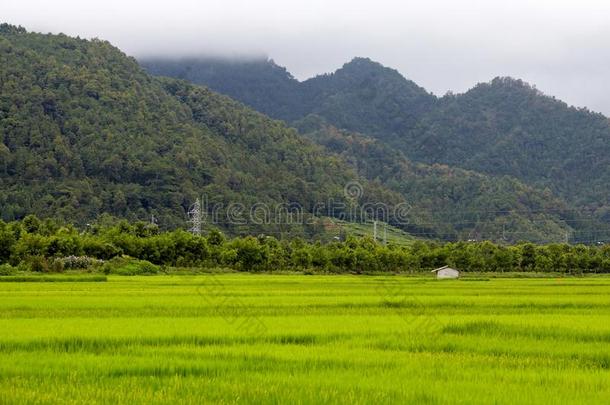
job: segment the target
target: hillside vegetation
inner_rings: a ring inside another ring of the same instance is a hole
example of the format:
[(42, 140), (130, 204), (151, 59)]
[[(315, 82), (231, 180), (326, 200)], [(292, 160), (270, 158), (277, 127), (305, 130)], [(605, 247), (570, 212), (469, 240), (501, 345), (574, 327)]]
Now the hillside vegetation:
[(0, 206), (4, 220), (20, 218), (29, 213), (56, 217), (83, 224), (106, 212), (118, 217), (147, 220), (152, 214), (167, 228), (183, 225), (187, 208), (198, 197), (205, 195), (215, 204), (243, 203), (246, 207), (256, 203), (296, 203), (308, 212), (315, 202), (331, 199), (342, 201), (344, 184), (358, 177), (350, 167), (318, 146), (299, 137), (295, 131), (226, 97), (206, 89), (175, 80), (160, 80), (147, 75), (135, 61), (105, 41), (88, 41), (65, 36), (29, 33), (20, 28), (2, 24), (0, 31)]
[[(382, 156), (387, 160), (386, 150), (398, 150), (408, 159), (414, 162), (465, 169), (484, 175), (499, 189), (507, 190), (506, 181), (526, 191), (523, 185), (547, 197), (546, 214), (570, 209), (572, 214), (561, 216), (572, 229), (581, 230), (581, 240), (604, 240), (610, 237), (610, 122), (603, 115), (572, 107), (552, 97), (547, 96), (528, 84), (512, 78), (497, 78), (488, 83), (479, 84), (464, 94), (435, 97), (395, 71), (365, 58), (356, 58), (333, 73), (319, 76), (300, 82), (272, 61), (261, 60), (244, 63), (201, 60), (143, 60), (143, 65), (151, 72), (162, 75), (175, 75), (222, 92), (270, 115), (299, 125), (299, 121), (313, 114), (331, 126), (379, 140), (386, 148)], [(503, 201), (512, 211), (518, 208), (506, 201), (506, 193), (489, 190), (482, 200), (468, 202), (479, 212), (486, 211), (490, 202)], [(261, 91), (259, 81), (282, 84)], [(447, 183), (445, 178), (436, 185), (443, 190)], [(361, 154), (350, 156), (355, 160), (364, 158)], [(222, 69), (223, 64), (232, 64), (232, 69)], [(298, 105), (282, 102), (287, 99), (294, 100)], [(425, 192), (420, 186), (416, 193)]]
[[(280, 237), (330, 238), (335, 235), (324, 216), (365, 222), (378, 216), (377, 212), (352, 211), (353, 207), (384, 205), (386, 217), (378, 218), (416, 236), (449, 240), (482, 238), (512, 242), (520, 240), (549, 241), (579, 240), (584, 226), (561, 199), (504, 175), (492, 177), (443, 165), (427, 165), (408, 161), (408, 152), (383, 139), (337, 130), (332, 121), (363, 128), (373, 134), (417, 128), (420, 117), (443, 103), (394, 72), (363, 59), (355, 61), (339, 73), (325, 77), (283, 107), (300, 106), (297, 116), (316, 106), (303, 120), (291, 122), (307, 136), (230, 98), (182, 80), (149, 76), (136, 62), (105, 41), (32, 33), (7, 24), (0, 26), (0, 207), (3, 220), (21, 219), (29, 213), (61, 219), (83, 227), (106, 217), (156, 221), (164, 230), (185, 226), (186, 212), (197, 198), (202, 198), (212, 226), (221, 228), (231, 234), (268, 234)], [(253, 98), (262, 91), (271, 107), (273, 89), (301, 88), (285, 70), (267, 62), (249, 76), (264, 75), (249, 93)], [(287, 223), (267, 217), (264, 221), (254, 221), (249, 210), (262, 204), (271, 209), (267, 212), (273, 218), (277, 207), (299, 207), (301, 220)], [(375, 109), (368, 108), (371, 103), (386, 111), (380, 128), (374, 123)], [(344, 186), (355, 183), (361, 189), (357, 199), (345, 193)], [(397, 206), (408, 207), (399, 218), (390, 213)], [(389, 109), (385, 94), (391, 94), (396, 105)], [(234, 65), (235, 72), (248, 71), (247, 66)], [(409, 115), (400, 115), (405, 105), (413, 112)], [(369, 85), (363, 90), (356, 85), (364, 80)], [(370, 70), (379, 71), (369, 80)]]
[[(472, 171), (440, 164), (429, 165), (408, 160), (401, 151), (391, 148), (378, 140), (355, 133), (338, 130), (313, 116), (309, 116), (295, 125), (309, 138), (342, 156), (364, 177), (374, 180), (399, 193), (409, 202), (415, 220), (406, 227), (413, 235), (450, 240), (480, 240), (513, 241), (526, 240), (542, 242), (565, 241), (565, 236), (569, 231), (571, 240), (586, 238), (589, 230), (584, 226), (583, 217), (568, 208), (568, 204), (547, 192), (542, 192), (509, 176), (499, 176), (493, 177)], [(567, 224), (578, 224), (574, 228)]]

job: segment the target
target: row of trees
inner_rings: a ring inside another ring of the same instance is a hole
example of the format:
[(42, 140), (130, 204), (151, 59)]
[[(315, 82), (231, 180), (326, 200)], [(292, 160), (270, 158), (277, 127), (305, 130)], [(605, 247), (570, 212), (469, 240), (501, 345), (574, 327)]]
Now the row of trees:
[(441, 243), (417, 241), (407, 246), (383, 245), (369, 238), (353, 238), (324, 244), (319, 242), (311, 243), (299, 239), (280, 241), (270, 236), (246, 237), (227, 239), (220, 231), (214, 230), (203, 236), (193, 235), (184, 231), (161, 232), (152, 224), (122, 222), (112, 226), (92, 226), (83, 231), (48, 220), (42, 221), (32, 215), (22, 221), (7, 223), (0, 221), (0, 264), (7, 263), (14, 266), (45, 260), (84, 256), (106, 261), (125, 255), (157, 265), (201, 268), (228, 267), (242, 271), (259, 271), (292, 270), (336, 273), (413, 272), (427, 271), (448, 264), (468, 272), (506, 272), (510, 271), (578, 273), (610, 273), (610, 245), (592, 246), (560, 244), (538, 245), (528, 243), (506, 246), (485, 242), (471, 242)]

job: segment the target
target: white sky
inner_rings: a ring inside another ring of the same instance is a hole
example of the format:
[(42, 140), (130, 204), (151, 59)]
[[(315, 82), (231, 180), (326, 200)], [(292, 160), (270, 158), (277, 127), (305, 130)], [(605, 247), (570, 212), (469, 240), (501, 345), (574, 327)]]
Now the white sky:
[(574, 104), (610, 115), (610, 1), (518, 0), (417, 0), (396, 1), (390, 0), (310, 0), (306, 1), (272, 0), (203, 0), (144, 1), (114, 0), (0, 0), (0, 21), (21, 25), (29, 30), (107, 39), (127, 53), (136, 57), (154, 55), (187, 56), (209, 54), (235, 55), (266, 54), (302, 80), (316, 74), (333, 71), (355, 56), (366, 56), (398, 70), (405, 76), (440, 96), (447, 91), (462, 92), (479, 82), (488, 81), (494, 77), (508, 75), (526, 80), (544, 92)]

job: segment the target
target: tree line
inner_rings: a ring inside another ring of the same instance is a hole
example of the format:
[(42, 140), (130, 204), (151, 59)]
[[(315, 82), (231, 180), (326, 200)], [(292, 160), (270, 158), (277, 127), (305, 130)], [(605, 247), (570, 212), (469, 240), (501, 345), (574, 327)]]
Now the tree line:
[(562, 244), (535, 245), (527, 242), (510, 245), (500, 245), (488, 241), (442, 243), (430, 241), (416, 241), (408, 245), (382, 244), (370, 238), (357, 238), (351, 236), (327, 243), (306, 241), (298, 238), (283, 242), (267, 235), (227, 238), (218, 230), (211, 230), (204, 235), (195, 235), (183, 230), (162, 232), (156, 225), (142, 222), (130, 223), (122, 221), (112, 225), (91, 225), (82, 230), (50, 219), (42, 220), (34, 216), (28, 216), (21, 221), (0, 222), (0, 264), (5, 272), (10, 268), (25, 271), (52, 272), (75, 268), (95, 268), (106, 263), (115, 263), (118, 267), (130, 265), (127, 259), (133, 259), (142, 271), (154, 273), (170, 267), (193, 267), (207, 269), (223, 267), (246, 272), (269, 271), (300, 271), (316, 273), (353, 273), (358, 274), (382, 272), (406, 273), (425, 272), (444, 265), (452, 265), (465, 272), (556, 272), (570, 274), (595, 273), (610, 273), (610, 244), (593, 246)]

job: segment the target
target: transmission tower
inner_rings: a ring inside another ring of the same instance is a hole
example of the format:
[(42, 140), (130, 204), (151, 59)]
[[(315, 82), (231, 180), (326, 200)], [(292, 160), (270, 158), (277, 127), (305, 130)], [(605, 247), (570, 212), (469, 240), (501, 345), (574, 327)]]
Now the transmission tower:
[(202, 222), (201, 203), (198, 197), (195, 202), (189, 209), (188, 213), (188, 217), (189, 231), (195, 235), (201, 235)]

